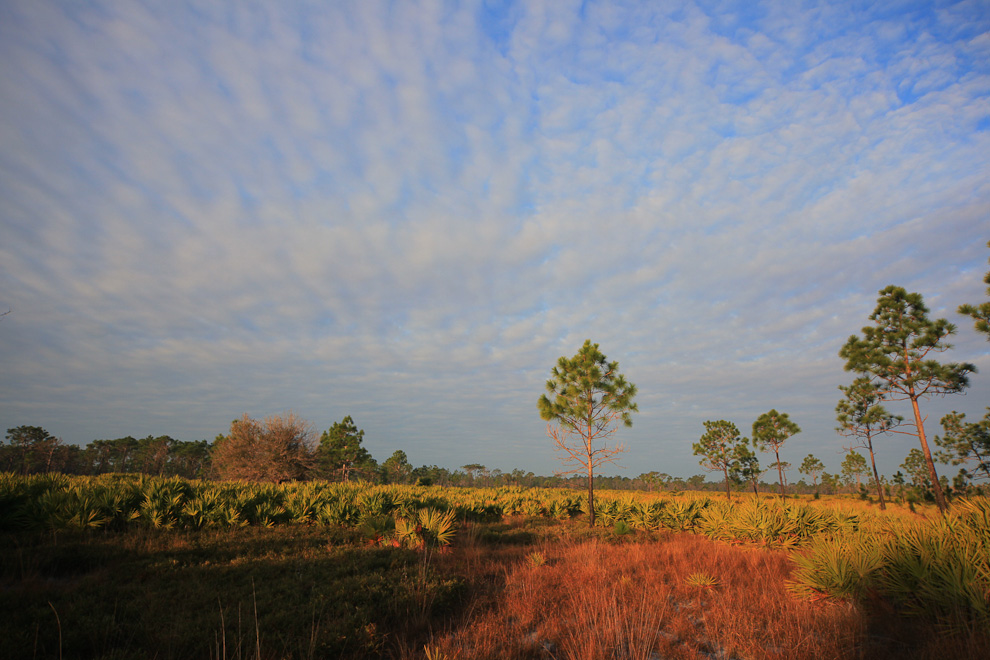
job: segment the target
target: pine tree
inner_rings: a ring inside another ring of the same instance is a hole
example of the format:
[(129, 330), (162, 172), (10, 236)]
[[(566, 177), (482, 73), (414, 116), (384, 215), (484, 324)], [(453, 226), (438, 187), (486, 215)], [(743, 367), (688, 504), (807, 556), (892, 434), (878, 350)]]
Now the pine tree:
[[(989, 341), (990, 339), (990, 302), (985, 302), (977, 306), (969, 304), (961, 305), (958, 309), (958, 313), (974, 318), (975, 329), (979, 332), (986, 334)], [(984, 282), (990, 285), (990, 273), (989, 271), (984, 278)], [(990, 295), (990, 286), (987, 289), (987, 294)], [(990, 242), (987, 243), (988, 247), (990, 247)]]
[(373, 473), (377, 465), (370, 453), (362, 445), (364, 431), (357, 428), (351, 416), (345, 416), (341, 422), (335, 422), (331, 427), (321, 435), (318, 456), (322, 471), (328, 476), (338, 473), (342, 476), (344, 482), (348, 482), (351, 472), (366, 473)]
[[(965, 414), (954, 411), (942, 418), (941, 424), (945, 432), (943, 437), (935, 436), (935, 443), (945, 451), (937, 452), (938, 460), (956, 465), (975, 463), (975, 469), (983, 473), (980, 477), (990, 479), (990, 407), (981, 422), (965, 423)], [(964, 470), (970, 478), (977, 476)]]
[(703, 457), (699, 463), (708, 471), (721, 471), (724, 475), (727, 499), (731, 499), (730, 481), (733, 475), (739, 473), (740, 446), (745, 446), (746, 440), (741, 438), (737, 427), (731, 422), (724, 420), (704, 421), (706, 431), (699, 441), (693, 445), (693, 454)]
[(548, 422), (547, 432), (567, 469), (559, 475), (587, 473), (589, 524), (595, 526), (593, 472), (603, 464), (616, 461), (618, 454), (627, 450), (623, 444), (609, 446), (605, 441), (616, 431), (619, 422), (628, 427), (632, 426), (631, 412), (637, 412), (638, 408), (632, 400), (637, 392), (635, 385), (626, 381), (623, 375), (618, 373), (618, 362), (608, 362), (605, 355), (600, 352), (598, 345), (587, 341), (573, 358), (560, 357), (546, 385), (546, 393), (540, 396), (538, 403), (541, 418)]
[(842, 475), (849, 484), (854, 478), (858, 489), (861, 482), (861, 477), (868, 473), (868, 469), (865, 457), (853, 450), (849, 450), (847, 457), (842, 461), (841, 468)]
[(919, 406), (919, 400), (931, 395), (958, 393), (968, 386), (968, 374), (976, 372), (976, 367), (968, 363), (940, 363), (932, 358), (932, 354), (942, 352), (952, 347), (943, 340), (955, 333), (955, 327), (945, 319), (930, 320), (921, 295), (917, 293), (908, 293), (901, 287), (889, 286), (880, 292), (877, 306), (869, 318), (875, 323), (862, 329), (863, 337), (851, 336), (838, 354), (846, 360), (845, 369), (869, 377), (877, 386), (877, 392), (882, 400), (908, 400), (912, 408), (915, 428), (930, 475), (937, 504), (942, 512), (946, 512), (947, 504), (936, 473)]
[(407, 483), (412, 472), (413, 468), (406, 454), (403, 450), (396, 450), (382, 465), (382, 470), (386, 479), (390, 483), (397, 483), (402, 484)]
[(754, 446), (762, 451), (769, 448), (774, 451), (776, 458), (775, 465), (778, 469), (781, 498), (784, 496), (784, 479), (782, 465), (779, 454), (780, 449), (788, 438), (800, 432), (798, 425), (789, 419), (787, 413), (778, 413), (774, 408), (762, 415), (754, 422), (752, 438)]
[(840, 425), (836, 430), (843, 436), (857, 438), (859, 446), (868, 450), (878, 493), (881, 510), (886, 508), (884, 497), (876, 465), (873, 438), (891, 431), (903, 421), (902, 417), (890, 414), (880, 403), (881, 395), (877, 387), (869, 377), (864, 376), (854, 380), (850, 386), (838, 387), (847, 396), (836, 405), (837, 419)]
[(736, 446), (736, 458), (733, 477), (740, 482), (749, 482), (753, 485), (754, 494), (758, 496), (759, 494), (758, 486), (760, 477), (764, 474), (765, 470), (761, 467), (758, 457), (755, 452), (749, 449), (746, 439), (742, 439)]
[(811, 454), (807, 455), (798, 469), (800, 473), (813, 477), (813, 484), (817, 492), (817, 482), (819, 475), (823, 473), (825, 469), (825, 467), (821, 460)]

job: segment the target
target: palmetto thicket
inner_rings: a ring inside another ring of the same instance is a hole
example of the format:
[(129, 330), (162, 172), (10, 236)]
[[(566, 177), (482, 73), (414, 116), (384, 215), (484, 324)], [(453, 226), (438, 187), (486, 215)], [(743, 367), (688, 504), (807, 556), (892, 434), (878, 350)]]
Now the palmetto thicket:
[(822, 535), (811, 541), (808, 552), (794, 555), (798, 568), (794, 575), (793, 589), (800, 594), (812, 597), (850, 598), (866, 600), (881, 597), (888, 600), (903, 613), (935, 618), (949, 630), (972, 631), (990, 628), (990, 514), (990, 502), (981, 498), (960, 501), (954, 505), (954, 513), (938, 520), (896, 525), (889, 523), (854, 534)]
[[(285, 484), (193, 481), (125, 475), (70, 477), (58, 474), (25, 476), (0, 472), (0, 531), (39, 529), (122, 531), (129, 528), (192, 529), (288, 525), (315, 525), (354, 528), (370, 545), (407, 547), (427, 552), (454, 543), (460, 522), (501, 521), (505, 516), (524, 515), (567, 519), (588, 508), (588, 501), (572, 491), (510, 487), (491, 489), (438, 489), (429, 487), (312, 482)], [(990, 616), (990, 503), (985, 498), (959, 502), (949, 517), (917, 522), (868, 512), (862, 513), (788, 500), (747, 498), (737, 502), (697, 495), (663, 496), (640, 493), (597, 497), (594, 504), (598, 521), (613, 528), (612, 533), (676, 531), (703, 535), (715, 540), (805, 551), (792, 555), (800, 567), (794, 576), (794, 590), (811, 597), (888, 599), (908, 613), (937, 616), (947, 627), (989, 627)]]

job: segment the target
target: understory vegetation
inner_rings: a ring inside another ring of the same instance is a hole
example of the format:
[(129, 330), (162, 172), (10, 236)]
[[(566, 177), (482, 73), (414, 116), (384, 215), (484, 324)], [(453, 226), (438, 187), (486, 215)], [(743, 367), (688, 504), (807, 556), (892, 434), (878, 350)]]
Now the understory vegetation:
[(594, 502), (596, 527), (588, 529), (587, 497), (575, 491), (519, 488), (473, 489), (308, 482), (268, 485), (115, 475), (72, 477), (54, 474), (23, 476), (0, 473), (0, 626), (5, 641), (0, 655), (13, 658), (363, 658), (971, 658), (990, 641), (990, 504), (984, 497), (957, 501), (943, 518), (933, 507), (892, 505), (884, 512), (853, 498), (810, 499), (743, 496), (731, 502), (698, 494), (599, 493)]

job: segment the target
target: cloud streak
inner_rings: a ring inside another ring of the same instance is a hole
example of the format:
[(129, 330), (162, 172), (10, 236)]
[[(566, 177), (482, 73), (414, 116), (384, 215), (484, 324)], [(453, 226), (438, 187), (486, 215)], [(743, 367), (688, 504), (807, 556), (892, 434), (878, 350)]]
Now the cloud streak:
[[(631, 464), (686, 475), (700, 471), (689, 451), (707, 419), (726, 417), (744, 429), (771, 406), (788, 412), (804, 429), (789, 460), (842, 447), (833, 430), (837, 386), (849, 381), (836, 354), (846, 337), (866, 324), (878, 290), (891, 282), (922, 292), (935, 311), (960, 323), (955, 358), (990, 368), (986, 346), (953, 311), (960, 302), (981, 300), (990, 192), (990, 15), (980, 2), (879, 8), (739, 3), (464, 3), (238, 6), (102, 4), (84, 8), (25, 2), (4, 5), (0, 24), (0, 304), (15, 310), (0, 326), (2, 423), (41, 425), (72, 442), (148, 433), (210, 439), (244, 411), (256, 417), (291, 408), (322, 427), (352, 414), (379, 459), (402, 447), (415, 463), (555, 469), (534, 404), (553, 362), (592, 337), (639, 387), (642, 412), (627, 437)], [(981, 417), (990, 390), (979, 375), (969, 396), (934, 403), (929, 424), (953, 407)], [(909, 448), (897, 439), (884, 468), (892, 473)], [(841, 457), (821, 455), (833, 469)]]

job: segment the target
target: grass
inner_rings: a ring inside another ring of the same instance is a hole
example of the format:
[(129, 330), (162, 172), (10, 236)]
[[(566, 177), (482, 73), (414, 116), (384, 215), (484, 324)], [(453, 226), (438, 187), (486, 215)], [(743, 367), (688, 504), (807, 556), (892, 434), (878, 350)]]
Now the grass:
[[(698, 658), (707, 653), (729, 657), (850, 657), (843, 652), (854, 650), (863, 635), (854, 610), (820, 607), (788, 597), (784, 587), (790, 565), (785, 554), (741, 549), (689, 535), (669, 534), (660, 538), (615, 544), (606, 538), (589, 538), (546, 542), (539, 551), (547, 558), (543, 564), (490, 557), (502, 570), (502, 582), (490, 605), (432, 641), (433, 648), (441, 649), (451, 658), (534, 658), (551, 656), (558, 658)], [(713, 589), (701, 592), (685, 580), (696, 573), (714, 577)]]
[[(435, 535), (454, 534), (450, 548), (433, 543), (388, 543), (401, 537), (383, 516), (367, 515), (364, 524), (341, 526), (286, 522), (269, 528), (262, 525), (155, 528), (146, 523), (84, 529), (11, 528), (0, 536), (0, 658), (255, 658), (381, 658), (447, 660), (477, 658), (667, 658), (671, 659), (896, 658), (947, 660), (980, 656), (989, 640), (985, 628), (948, 629), (935, 617), (903, 618), (900, 605), (874, 591), (859, 589), (853, 599), (796, 596), (792, 584), (817, 546), (798, 543), (784, 531), (740, 543), (744, 522), (732, 521), (715, 505), (694, 522), (702, 526), (690, 534), (618, 518), (608, 526), (589, 529), (582, 519), (563, 515), (477, 515), (479, 507), (464, 504), (456, 533), (444, 525), (440, 510), (413, 508), (405, 519), (410, 526), (431, 524)], [(882, 515), (867, 502), (845, 498), (823, 498), (813, 506), (857, 517), (859, 529), (876, 534), (926, 525), (927, 509), (894, 508)], [(623, 502), (650, 502), (646, 497), (602, 493)], [(492, 499), (486, 490), (460, 496)], [(683, 497), (672, 502), (703, 502), (703, 497)], [(359, 496), (366, 508), (372, 495)]]
[[(640, 658), (698, 659), (703, 658), (878, 658), (979, 658), (988, 639), (984, 634), (945, 636), (934, 622), (901, 619), (892, 610), (845, 601), (818, 601), (794, 598), (787, 589), (795, 567), (790, 552), (715, 542), (696, 535), (664, 533), (630, 539), (603, 532), (596, 535), (564, 525), (550, 530), (531, 548), (508, 547), (479, 548), (461, 544), (451, 556), (474, 587), (469, 611), (432, 637), (427, 645), (435, 658), (557, 658), (561, 659)], [(538, 552), (541, 562), (531, 559)]]

